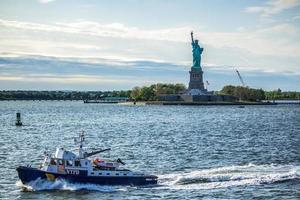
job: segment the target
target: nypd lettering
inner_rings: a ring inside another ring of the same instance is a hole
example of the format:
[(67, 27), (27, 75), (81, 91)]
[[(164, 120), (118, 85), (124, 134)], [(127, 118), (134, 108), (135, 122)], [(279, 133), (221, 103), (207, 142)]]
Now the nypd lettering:
[(68, 174), (75, 175), (79, 175), (79, 170), (67, 169), (66, 170), (67, 175)]

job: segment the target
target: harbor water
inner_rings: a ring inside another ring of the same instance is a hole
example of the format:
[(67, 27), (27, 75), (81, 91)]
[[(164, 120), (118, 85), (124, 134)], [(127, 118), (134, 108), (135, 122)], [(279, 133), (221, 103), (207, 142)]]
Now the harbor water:
[[(0, 199), (157, 199), (300, 199), (300, 105), (292, 105), (246, 106), (242, 108), (235, 106), (139, 106), (108, 104), (87, 104), (77, 101), (0, 101)], [(126, 168), (141, 172), (153, 174), (159, 176), (159, 185), (149, 187), (115, 186), (104, 186), (88, 184), (70, 184), (61, 179), (53, 182), (43, 181), (36, 181), (26, 186), (22, 185), (17, 176), (16, 167), (20, 165), (38, 165), (42, 162), (44, 151), (54, 152), (56, 148), (61, 146), (69, 149), (75, 149), (73, 138), (79, 134), (83, 129), (86, 134), (86, 140), (90, 148), (109, 148), (113, 150), (99, 155), (103, 157), (120, 158), (126, 163)], [(21, 112), (23, 126), (15, 126), (16, 112)]]

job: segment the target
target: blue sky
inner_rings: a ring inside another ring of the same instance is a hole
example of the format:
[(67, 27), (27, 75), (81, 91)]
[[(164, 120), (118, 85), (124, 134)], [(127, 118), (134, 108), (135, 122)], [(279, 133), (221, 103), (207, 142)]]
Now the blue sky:
[(248, 86), (270, 90), (280, 88), (284, 90), (300, 90), (300, 0), (268, 0), (264, 1), (248, 0), (130, 0), (79, 0), (75, 1), (67, 0), (0, 0), (0, 89), (5, 90), (11, 89), (66, 90), (98, 90), (129, 89), (135, 86), (147, 85), (159, 82), (188, 84), (188, 73), (191, 63), (190, 31), (193, 30), (195, 37), (199, 39), (201, 45), (204, 49), (203, 56), (204, 79), (210, 83), (208, 90), (220, 90), (224, 85), (231, 84), (240, 85), (235, 69), (239, 70)]

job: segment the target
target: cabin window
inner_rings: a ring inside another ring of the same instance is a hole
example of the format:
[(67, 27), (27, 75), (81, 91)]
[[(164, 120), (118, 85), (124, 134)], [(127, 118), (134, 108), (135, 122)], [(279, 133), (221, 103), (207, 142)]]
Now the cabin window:
[(73, 166), (73, 161), (71, 160), (67, 160), (66, 162), (67, 166)]
[(63, 165), (63, 160), (58, 160), (58, 164), (61, 165)]
[(102, 173), (99, 173), (99, 175), (102, 175)]
[(128, 175), (124, 173), (123, 175), (125, 176)]
[(120, 173), (116, 173), (117, 177), (119, 174)]
[(94, 172), (92, 172), (90, 173), (94, 175)]
[(81, 165), (79, 160), (75, 160), (75, 165), (76, 167), (80, 167)]
[(110, 173), (106, 173), (106, 175), (110, 175)]
[(55, 159), (51, 159), (50, 164), (52, 165), (56, 165), (57, 164)]

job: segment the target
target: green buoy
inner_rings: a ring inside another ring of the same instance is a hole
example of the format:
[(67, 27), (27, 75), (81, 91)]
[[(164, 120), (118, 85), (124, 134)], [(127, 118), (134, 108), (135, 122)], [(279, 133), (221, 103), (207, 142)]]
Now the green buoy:
[(22, 126), (21, 117), (21, 113), (16, 113), (16, 124), (14, 125), (18, 126)]

